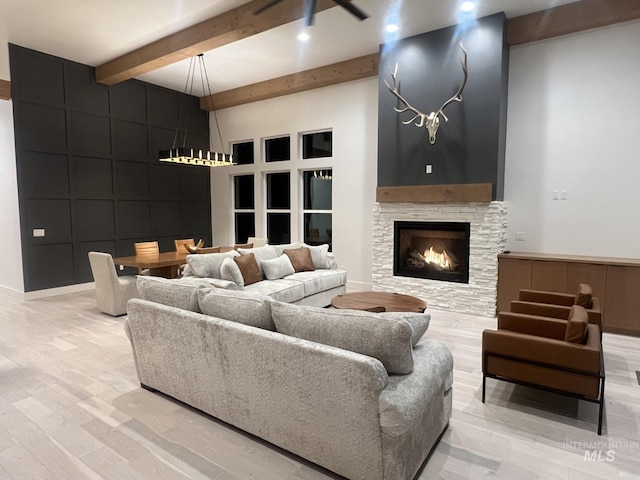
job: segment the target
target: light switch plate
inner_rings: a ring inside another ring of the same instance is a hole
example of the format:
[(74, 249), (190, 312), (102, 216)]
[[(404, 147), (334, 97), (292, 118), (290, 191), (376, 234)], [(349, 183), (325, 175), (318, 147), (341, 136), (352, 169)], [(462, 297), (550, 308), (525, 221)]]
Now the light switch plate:
[(37, 229), (33, 229), (33, 237), (44, 237), (45, 235), (45, 229), (41, 228), (35, 228)]

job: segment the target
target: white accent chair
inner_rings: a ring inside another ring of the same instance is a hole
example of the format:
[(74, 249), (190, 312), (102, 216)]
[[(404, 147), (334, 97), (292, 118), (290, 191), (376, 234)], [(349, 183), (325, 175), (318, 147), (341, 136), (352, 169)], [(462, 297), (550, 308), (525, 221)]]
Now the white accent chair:
[(95, 252), (89, 252), (88, 256), (95, 284), (96, 300), (97, 307), (100, 311), (113, 316), (119, 316), (127, 313), (127, 301), (138, 296), (135, 276), (128, 276), (118, 277), (112, 257), (109, 253)]
[(253, 237), (248, 237), (247, 243), (249, 243), (253, 244), (253, 248), (260, 247), (267, 245), (268, 241), (268, 239), (267, 238)]

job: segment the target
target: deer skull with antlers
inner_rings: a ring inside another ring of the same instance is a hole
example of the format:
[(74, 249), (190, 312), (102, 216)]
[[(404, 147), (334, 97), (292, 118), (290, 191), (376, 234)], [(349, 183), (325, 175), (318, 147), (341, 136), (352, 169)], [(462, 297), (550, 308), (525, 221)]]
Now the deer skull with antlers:
[(460, 59), (462, 68), (464, 75), (464, 79), (457, 92), (450, 98), (436, 111), (425, 114), (421, 112), (412, 106), (402, 97), (398, 91), (396, 72), (398, 68), (397, 63), (393, 71), (390, 69), (393, 82), (393, 89), (385, 79), (384, 81), (390, 92), (398, 98), (405, 106), (401, 108), (394, 107), (394, 110), (399, 113), (403, 113), (409, 111), (415, 114), (411, 119), (401, 122), (406, 125), (414, 122), (417, 127), (425, 126), (428, 130), (430, 143), (434, 144), (436, 140), (436, 135), (440, 122), (439, 116), (442, 116), (445, 121), (449, 121), (444, 112), (444, 108), (453, 102), (460, 102), (463, 100), (462, 93), (467, 81), (468, 76), (467, 67), (467, 53), (460, 41), (459, 45), (463, 53), (463, 57)]

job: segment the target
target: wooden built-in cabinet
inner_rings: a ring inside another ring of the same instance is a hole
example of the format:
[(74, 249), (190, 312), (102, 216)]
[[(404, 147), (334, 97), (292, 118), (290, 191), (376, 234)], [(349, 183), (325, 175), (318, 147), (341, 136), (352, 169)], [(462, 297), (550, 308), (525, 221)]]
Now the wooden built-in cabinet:
[(602, 257), (552, 255), (529, 253), (505, 253), (498, 256), (498, 280), (497, 311), (509, 310), (511, 301), (517, 299), (519, 290), (524, 288), (569, 293), (577, 292), (579, 283), (586, 283), (592, 286), (594, 296), (600, 298), (603, 316), (603, 328), (605, 332), (619, 333), (640, 336), (640, 260)]

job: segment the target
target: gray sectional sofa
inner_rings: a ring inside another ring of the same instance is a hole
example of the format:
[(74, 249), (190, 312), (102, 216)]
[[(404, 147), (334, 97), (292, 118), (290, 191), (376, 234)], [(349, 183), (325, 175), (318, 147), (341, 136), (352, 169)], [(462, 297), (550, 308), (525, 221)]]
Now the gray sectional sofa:
[[(182, 282), (208, 285), (231, 290), (243, 290), (269, 296), (275, 300), (302, 305), (317, 306), (328, 306), (333, 297), (345, 293), (347, 276), (346, 271), (337, 268), (337, 263), (328, 257), (328, 245), (310, 246), (300, 243), (282, 245), (268, 245), (256, 248), (235, 250), (223, 253), (188, 255), (187, 264)], [(258, 269), (263, 280), (247, 285), (233, 258), (254, 255)], [(296, 272), (284, 251), (294, 251), (303, 247), (309, 250), (314, 270)]]
[(451, 415), (453, 359), (448, 349), (438, 341), (422, 337), (429, 323), (429, 314), (373, 313), (304, 306), (278, 301), (267, 295), (249, 290), (231, 290), (181, 282), (138, 277), (138, 288), (142, 298), (129, 301), (125, 329), (131, 342), (138, 377), (143, 387), (166, 394), (352, 480), (408, 480), (413, 478), (447, 426)]

